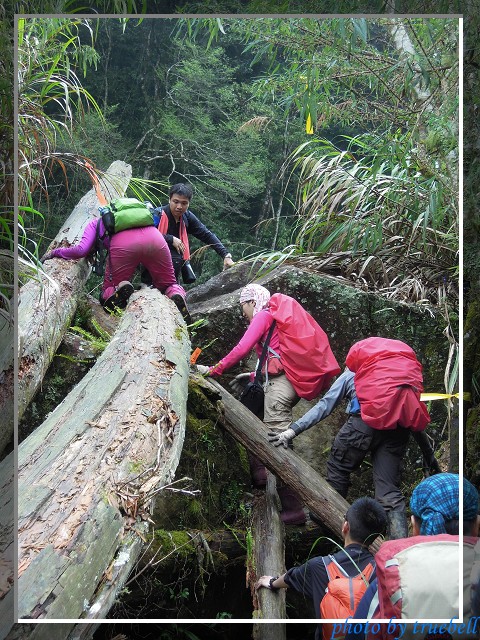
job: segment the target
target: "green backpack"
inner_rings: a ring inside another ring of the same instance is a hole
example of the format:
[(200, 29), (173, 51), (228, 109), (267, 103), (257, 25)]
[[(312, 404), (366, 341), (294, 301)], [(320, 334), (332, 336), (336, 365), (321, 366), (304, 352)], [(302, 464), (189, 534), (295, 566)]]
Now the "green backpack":
[(105, 228), (105, 234), (100, 237), (100, 225), (97, 223), (94, 249), (92, 253), (92, 272), (100, 276), (104, 275), (107, 251), (103, 243), (106, 234), (109, 238), (116, 233), (127, 229), (150, 226), (154, 225), (153, 215), (147, 206), (143, 203), (135, 198), (130, 198), (122, 197), (113, 201), (107, 206), (99, 207), (100, 214)]
[(101, 207), (100, 211), (107, 235), (111, 236), (116, 233), (127, 229), (150, 226), (154, 224), (152, 214), (145, 204), (135, 198), (130, 198), (122, 197), (112, 201), (109, 206)]

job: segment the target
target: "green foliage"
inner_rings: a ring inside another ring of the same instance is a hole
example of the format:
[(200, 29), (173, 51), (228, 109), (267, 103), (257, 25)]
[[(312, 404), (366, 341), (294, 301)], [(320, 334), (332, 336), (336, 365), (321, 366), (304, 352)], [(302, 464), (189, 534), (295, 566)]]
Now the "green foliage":
[[(88, 104), (93, 106), (101, 116), (101, 112), (93, 98), (82, 85), (75, 71), (75, 66), (79, 65), (86, 70), (87, 64), (95, 64), (99, 56), (92, 47), (86, 47), (81, 43), (79, 32), (80, 26), (89, 27), (86, 21), (60, 19), (55, 18), (45, 19), (28, 18), (19, 20), (18, 39), (19, 78), (18, 82), (19, 109), (19, 120), (20, 174), (25, 177), (27, 186), (33, 181), (42, 184), (45, 167), (50, 158), (63, 166), (62, 160), (55, 155), (56, 136), (65, 130), (70, 131), (77, 111), (82, 112)], [(23, 192), (21, 183), (20, 200)]]
[(108, 345), (111, 338), (110, 334), (103, 329), (96, 321), (95, 319), (91, 319), (91, 323), (97, 335), (95, 335), (83, 328), (78, 326), (69, 327), (71, 331), (83, 337), (88, 343), (91, 348), (97, 355), (101, 354)]

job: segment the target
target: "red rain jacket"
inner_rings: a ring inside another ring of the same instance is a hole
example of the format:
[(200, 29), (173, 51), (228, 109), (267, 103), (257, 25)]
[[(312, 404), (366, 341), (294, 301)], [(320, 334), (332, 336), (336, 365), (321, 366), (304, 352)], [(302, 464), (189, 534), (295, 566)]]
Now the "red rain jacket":
[(271, 296), (269, 303), (270, 312), (276, 321), (281, 351), (281, 362), (284, 368), (286, 376), (299, 396), (308, 400), (314, 399), (324, 390), (329, 387), (333, 377), (339, 373), (340, 369), (331, 349), (327, 335), (311, 315), (294, 299), (284, 294), (276, 293)]

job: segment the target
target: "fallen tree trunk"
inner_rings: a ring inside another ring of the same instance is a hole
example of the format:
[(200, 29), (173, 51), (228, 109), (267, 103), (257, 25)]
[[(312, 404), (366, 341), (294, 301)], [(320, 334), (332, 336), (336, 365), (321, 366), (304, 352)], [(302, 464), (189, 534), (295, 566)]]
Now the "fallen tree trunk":
[[(19, 575), (18, 590), (20, 619), (87, 619), (104, 618), (140, 553), (156, 491), (171, 482), (178, 464), (184, 438), (188, 386), (190, 345), (185, 325), (174, 304), (155, 289), (143, 289), (132, 296), (118, 329), (107, 348), (90, 371), (57, 408), (19, 447), (18, 464), (19, 493), (18, 514)], [(48, 638), (48, 625), (37, 625), (29, 638)], [(72, 630), (72, 637), (80, 637), (78, 629)]]
[(284, 482), (297, 491), (307, 506), (325, 525), (336, 536), (341, 538), (341, 530), (349, 503), (335, 491), (321, 475), (316, 472), (293, 451), (273, 446), (267, 439), (267, 427), (255, 416), (230, 394), (215, 380), (208, 379), (204, 382), (212, 387), (220, 394), (224, 409), (224, 426), (235, 438), (262, 461), (268, 469), (281, 478)]
[[(279, 507), (280, 503), (276, 489), (276, 477), (272, 474), (267, 472), (267, 485), (264, 494), (256, 501), (252, 526), (254, 542), (254, 552), (255, 566), (250, 576), (252, 592), (254, 593), (254, 603), (257, 609), (254, 613), (254, 619), (286, 619), (286, 593), (284, 588), (275, 592), (262, 588), (257, 593), (253, 591), (254, 584), (261, 575), (281, 575), (286, 571), (285, 564), (285, 528), (280, 518)], [(252, 636), (254, 640), (286, 640), (286, 628), (284, 624), (273, 625), (254, 623)]]
[(0, 639), (5, 638), (14, 621), (14, 593), (13, 588), (15, 571), (14, 570), (14, 525), (15, 521), (14, 512), (14, 454), (12, 453), (3, 460), (0, 465)]
[[(18, 323), (18, 357), (17, 412), (18, 420), (22, 417), (25, 409), (41, 385), (43, 377), (71, 321), (84, 285), (90, 273), (90, 267), (85, 259), (75, 261), (53, 260), (45, 263), (44, 271), (32, 272), (31, 279), (19, 290)], [(99, 204), (93, 187), (79, 202), (55, 238), (51, 246), (62, 244), (72, 244), (80, 240), (86, 225), (91, 218), (99, 216), (98, 208)], [(0, 454), (10, 441), (13, 433), (13, 402), (14, 382), (13, 355), (10, 367), (3, 363), (4, 378), (0, 387), (0, 414), (5, 417), (2, 421), (4, 426), (0, 432)], [(131, 166), (121, 161), (115, 161), (101, 180), (103, 192), (110, 197), (124, 194), (131, 177)], [(6, 425), (12, 425), (9, 429)]]

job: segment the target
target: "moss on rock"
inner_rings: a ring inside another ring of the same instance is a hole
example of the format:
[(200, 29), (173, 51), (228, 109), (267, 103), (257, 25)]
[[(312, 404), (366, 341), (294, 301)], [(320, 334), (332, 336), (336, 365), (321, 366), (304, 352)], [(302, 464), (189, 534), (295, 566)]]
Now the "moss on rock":
[(190, 377), (185, 440), (179, 466), (176, 473), (177, 479), (186, 476), (193, 479), (192, 488), (201, 490), (200, 495), (193, 497), (180, 494), (169, 494), (161, 497), (156, 506), (154, 516), (156, 522), (175, 529), (198, 527), (208, 529), (224, 526), (224, 523), (232, 524), (241, 513), (246, 491), (250, 488), (249, 468), (245, 451), (223, 428), (218, 421), (219, 415), (215, 397), (208, 396), (200, 381)]

